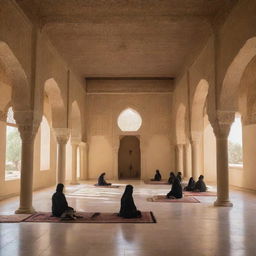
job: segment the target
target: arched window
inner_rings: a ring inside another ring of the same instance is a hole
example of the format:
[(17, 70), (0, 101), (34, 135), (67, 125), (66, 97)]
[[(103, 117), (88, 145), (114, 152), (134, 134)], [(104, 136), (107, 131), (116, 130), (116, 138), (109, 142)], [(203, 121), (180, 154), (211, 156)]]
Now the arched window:
[(132, 132), (130, 131), (135, 131), (139, 130), (142, 124), (142, 121), (141, 117), (138, 112), (130, 108), (126, 109), (127, 110), (122, 111), (118, 118), (118, 121), (117, 121), (119, 128), (123, 131), (127, 131)]
[(40, 142), (40, 170), (49, 170), (50, 168), (50, 128), (47, 120), (44, 115), (40, 126), (41, 137)]
[(19, 132), (14, 118), (12, 106), (8, 110), (7, 114), (6, 123), (6, 149), (5, 170), (5, 180), (15, 179), (19, 179), (20, 178), (21, 158), (21, 140)]
[(242, 136), (242, 129), (241, 118), (240, 116), (236, 116), (235, 120), (232, 125), (230, 131), (228, 139), (228, 146), (229, 160), (229, 164), (232, 165), (236, 165), (241, 166), (243, 165), (243, 161)]

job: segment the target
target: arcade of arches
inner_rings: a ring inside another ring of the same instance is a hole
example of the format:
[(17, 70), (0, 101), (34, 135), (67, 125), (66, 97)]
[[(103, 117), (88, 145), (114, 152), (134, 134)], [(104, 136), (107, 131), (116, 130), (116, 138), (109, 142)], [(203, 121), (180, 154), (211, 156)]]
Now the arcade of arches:
[[(116, 1), (79, 1), (69, 0), (57, 1), (1, 0), (0, 7), (0, 199), (3, 204), (14, 196), (19, 204), (14, 210), (18, 214), (35, 212), (33, 197), (38, 190), (51, 188), (59, 182), (76, 187), (96, 179), (103, 172), (107, 172), (107, 179), (118, 183), (126, 179), (135, 179), (135, 185), (153, 177), (155, 170), (159, 169), (164, 179), (168, 179), (170, 171), (181, 171), (186, 181), (192, 175), (196, 180), (200, 173), (204, 175), (206, 183), (216, 188), (217, 197), (207, 205), (231, 207), (240, 202), (230, 199), (230, 188), (246, 191), (256, 191), (256, 22), (256, 0), (171, 1), (165, 0), (156, 5), (151, 1), (125, 1), (123, 5)], [(229, 255), (225, 254), (204, 254), (209, 255)]]

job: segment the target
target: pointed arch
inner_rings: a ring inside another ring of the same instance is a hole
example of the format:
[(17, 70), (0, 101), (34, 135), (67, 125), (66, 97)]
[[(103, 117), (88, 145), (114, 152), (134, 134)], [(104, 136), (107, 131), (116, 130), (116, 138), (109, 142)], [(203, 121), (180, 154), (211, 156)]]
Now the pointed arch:
[(66, 117), (65, 112), (66, 114), (64, 103), (64, 101), (61, 94), (61, 91), (57, 83), (54, 78), (51, 78), (45, 81), (45, 92), (49, 100), (50, 106), (51, 104), (52, 114), (52, 125), (54, 128), (65, 127), (66, 127)]
[(15, 111), (20, 111), (29, 109), (30, 101), (30, 90), (28, 82), (27, 77), (24, 70), (18, 60), (15, 56), (12, 51), (6, 43), (0, 40), (0, 78), (1, 82), (10, 85), (12, 88), (12, 101), (13, 107)]
[(196, 88), (192, 102), (191, 124), (191, 132), (202, 132), (203, 130), (203, 118), (205, 110), (205, 108), (208, 92), (209, 86), (208, 82), (205, 79), (201, 79)]
[(250, 62), (256, 55), (256, 36), (247, 40), (233, 60), (228, 68), (224, 78), (221, 90), (220, 99), (220, 110), (238, 111), (239, 88), (240, 82), (243, 74), (247, 66)]
[(239, 91), (239, 111), (241, 114), (243, 119), (243, 123), (246, 124), (255, 124), (256, 122), (256, 55), (247, 66), (245, 70), (241, 79)]

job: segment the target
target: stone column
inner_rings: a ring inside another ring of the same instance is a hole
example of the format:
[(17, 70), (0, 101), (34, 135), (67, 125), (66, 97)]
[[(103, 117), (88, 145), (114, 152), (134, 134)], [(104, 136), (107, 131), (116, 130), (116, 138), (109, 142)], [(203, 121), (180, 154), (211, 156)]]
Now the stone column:
[(68, 128), (55, 128), (55, 132), (57, 140), (58, 146), (58, 154), (57, 159), (58, 157), (57, 170), (57, 175), (56, 182), (57, 184), (60, 183), (64, 184), (65, 182), (66, 170), (66, 145), (68, 141), (70, 132)]
[(228, 155), (228, 137), (230, 129), (235, 117), (235, 113), (228, 111), (217, 111), (217, 120), (215, 124), (213, 124), (213, 128), (216, 139), (217, 164), (217, 199), (214, 204), (216, 206), (220, 206), (233, 207), (232, 203), (229, 200), (229, 178)]
[(79, 145), (80, 162), (80, 180), (84, 180), (88, 179), (87, 166), (87, 158), (88, 160), (87, 151), (87, 143), (83, 142), (82, 141)]
[(191, 152), (192, 160), (191, 158), (192, 162), (192, 175), (195, 180), (197, 180), (200, 174), (199, 167), (199, 158), (200, 148), (200, 144), (199, 140), (193, 140), (192, 138), (191, 145)]
[(34, 122), (34, 113), (31, 111), (25, 112), (15, 112), (15, 118), (17, 123), (21, 138), (22, 142), (21, 163), (21, 167), (20, 190), (20, 203), (19, 208), (14, 212), (17, 214), (34, 213), (35, 211), (32, 205), (33, 187), (33, 171), (34, 149), (34, 142), (35, 136), (39, 126), (39, 122)]
[(80, 143), (80, 141), (72, 140), (71, 144), (72, 146), (72, 179), (70, 184), (73, 185), (77, 185), (79, 184), (77, 180), (77, 175), (78, 173), (77, 168), (78, 170), (77, 165), (77, 157), (78, 147)]
[(189, 146), (188, 144), (184, 144), (183, 147), (183, 176), (185, 177), (189, 177), (188, 168), (188, 150)]
[(182, 172), (183, 172), (183, 146), (185, 145), (181, 144), (177, 144), (176, 146), (177, 158), (177, 166), (176, 164), (177, 170), (175, 171)]

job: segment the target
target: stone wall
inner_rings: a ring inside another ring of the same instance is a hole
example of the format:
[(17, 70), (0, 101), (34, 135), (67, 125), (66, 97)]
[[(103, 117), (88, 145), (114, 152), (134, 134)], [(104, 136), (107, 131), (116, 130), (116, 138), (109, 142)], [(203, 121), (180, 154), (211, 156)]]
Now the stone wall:
[[(160, 169), (166, 179), (169, 172), (174, 167), (173, 156), (171, 150), (171, 126), (172, 98), (171, 94), (124, 94), (95, 94), (87, 96), (88, 106), (88, 134), (89, 156), (89, 178), (96, 178), (101, 172), (106, 171), (108, 178), (118, 178), (117, 170), (118, 152), (120, 140), (121, 136), (128, 135), (135, 135), (140, 138), (141, 156), (141, 178), (143, 179), (152, 177), (155, 170)], [(127, 108), (131, 108), (135, 110), (141, 115), (142, 121), (142, 127), (136, 132), (122, 132), (117, 125), (117, 119), (120, 113)]]

